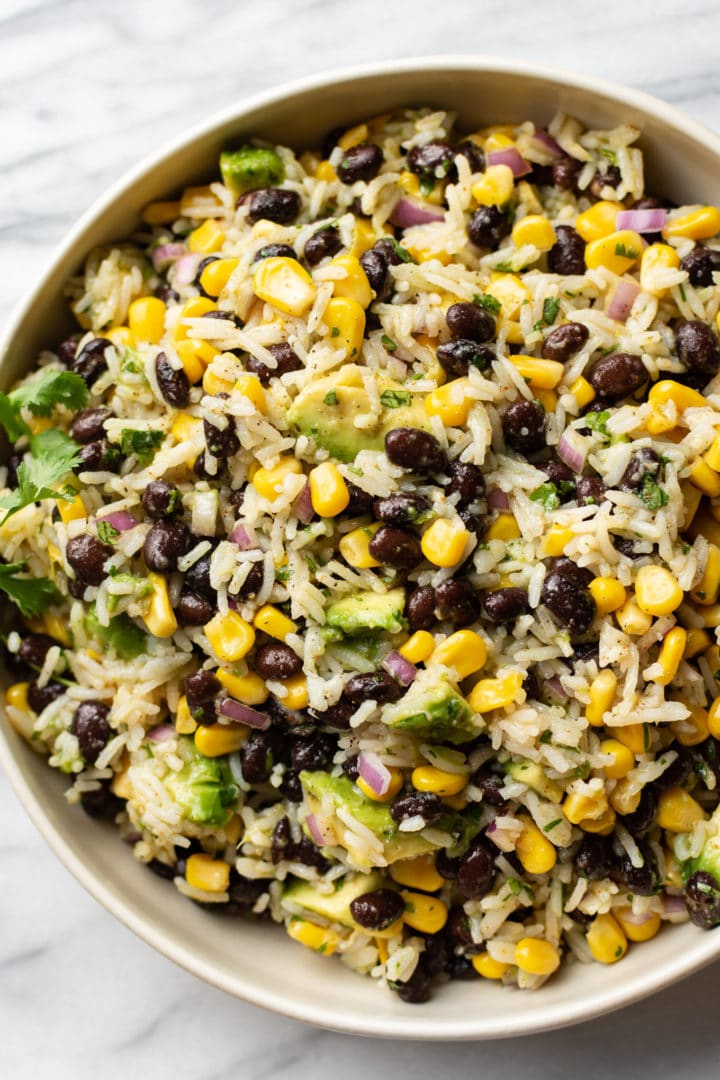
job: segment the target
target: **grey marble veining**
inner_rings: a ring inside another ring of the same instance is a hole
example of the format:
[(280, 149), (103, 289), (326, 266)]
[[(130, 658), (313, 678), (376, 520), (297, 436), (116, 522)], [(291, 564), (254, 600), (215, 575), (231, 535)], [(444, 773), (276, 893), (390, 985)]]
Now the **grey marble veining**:
[[(598, 74), (635, 85), (672, 101), (709, 126), (720, 127), (720, 6), (713, 0), (657, 0), (538, 2), (527, 0), (255, 0), (0, 0), (0, 235), (3, 247), (0, 312), (3, 319), (78, 214), (134, 161), (190, 124), (248, 94), (289, 78), (327, 68), (379, 58), (459, 51), (497, 53)], [(0, 1070), (14, 1080), (147, 1077), (159, 1080), (316, 1080), (318, 1076), (417, 1078), (473, 1076), (543, 1080), (578, 1069), (587, 1080), (607, 1077), (716, 1077), (720, 1050), (716, 1003), (720, 995), (720, 967), (716, 966), (624, 1012), (568, 1031), (506, 1043), (423, 1047), (323, 1033), (239, 1003), (194, 979), (149, 949), (94, 903), (49, 852), (0, 775)]]

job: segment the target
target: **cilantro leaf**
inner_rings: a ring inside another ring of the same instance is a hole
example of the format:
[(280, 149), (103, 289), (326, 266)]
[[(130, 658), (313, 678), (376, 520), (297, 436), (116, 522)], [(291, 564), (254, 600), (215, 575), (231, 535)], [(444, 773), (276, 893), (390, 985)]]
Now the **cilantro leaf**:
[(608, 435), (606, 424), (610, 417), (609, 409), (587, 414), (585, 418), (585, 426), (590, 430), (606, 436)]
[(396, 342), (387, 335), (383, 334), (381, 338), (382, 343), (388, 352), (395, 352), (398, 347)]
[(55, 586), (51, 580), (43, 577), (36, 578), (30, 577), (21, 578), (16, 576), (18, 572), (24, 570), (26, 565), (25, 561), (7, 564), (0, 564), (0, 590), (6, 594), (18, 608), (21, 614), (27, 618), (35, 618), (46, 610), (56, 598), (57, 594)]
[(31, 458), (22, 462), (17, 471), (18, 486), (14, 492), (0, 500), (0, 507), (8, 511), (0, 525), (16, 512), (33, 503), (47, 498), (71, 500), (73, 496), (54, 487), (79, 461), (80, 448), (71, 438), (59, 431), (50, 429), (30, 439)]
[(541, 503), (545, 510), (549, 511), (557, 508), (561, 504), (556, 485), (550, 481), (542, 484), (529, 494), (530, 499)]
[(120, 439), (120, 450), (125, 457), (135, 454), (140, 465), (149, 465), (152, 461), (157, 450), (165, 437), (165, 432), (157, 430), (146, 430), (126, 428), (121, 430)]
[(475, 294), (473, 297), (473, 303), (483, 308), (495, 316), (499, 314), (502, 309), (502, 303), (490, 294)]
[(543, 311), (542, 318), (534, 324), (534, 330), (539, 331), (545, 326), (551, 326), (556, 321), (560, 308), (560, 301), (556, 298), (545, 298), (543, 305)]
[(606, 147), (602, 147), (601, 150), (602, 155), (606, 158), (607, 161), (614, 165), (617, 165), (617, 156), (616, 152)]
[(616, 256), (623, 257), (630, 259), (637, 259), (640, 253), (637, 249), (631, 246), (627, 246), (623, 243), (616, 243), (614, 251)]
[(381, 393), (380, 400), (383, 406), (393, 409), (410, 404), (412, 399), (411, 393), (407, 391), (386, 390)]
[(396, 256), (404, 263), (410, 263), (415, 261), (409, 252), (393, 237), (384, 237), (383, 240), (388, 240)]
[(335, 390), (331, 390), (324, 396), (323, 403), (326, 405), (331, 406), (336, 404), (338, 399), (337, 394)]
[(34, 381), (16, 388), (7, 397), (17, 411), (25, 406), (34, 416), (49, 417), (56, 405), (62, 405), (74, 411), (84, 407), (88, 398), (88, 391), (86, 383), (78, 374), (65, 370), (45, 370)]
[(13, 443), (24, 435), (28, 435), (30, 430), (22, 418), (16, 411), (9, 396), (0, 391), (0, 423), (5, 430), (9, 440)]
[(649, 509), (653, 510), (657, 510), (668, 504), (669, 497), (665, 490), (661, 487), (650, 473), (645, 473), (640, 491), (639, 496)]
[(99, 539), (103, 542), (112, 545), (119, 535), (119, 530), (114, 527), (108, 520), (102, 519), (97, 522), (96, 532)]

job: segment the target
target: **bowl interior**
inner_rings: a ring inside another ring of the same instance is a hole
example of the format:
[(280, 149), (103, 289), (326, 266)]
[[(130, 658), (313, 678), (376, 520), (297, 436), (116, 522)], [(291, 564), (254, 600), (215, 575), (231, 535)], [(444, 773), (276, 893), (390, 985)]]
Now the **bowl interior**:
[[(33, 819), (59, 856), (91, 893), (145, 940), (185, 967), (231, 993), (292, 1016), (341, 1030), (406, 1038), (477, 1038), (526, 1033), (588, 1018), (647, 994), (708, 962), (720, 952), (720, 935), (705, 935), (689, 926), (673, 927), (611, 967), (573, 965), (534, 996), (514, 994), (487, 982), (452, 983), (420, 1009), (407, 1006), (374, 984), (291, 943), (277, 927), (235, 921), (200, 910), (133, 860), (111, 829), (68, 807), (62, 793), (66, 783), (4, 723), (0, 729), (0, 758)], [(720, 202), (720, 139), (668, 108), (637, 93), (524, 65), (461, 58), (411, 61), (306, 81), (264, 96), (205, 125), (125, 178), (79, 223), (7, 331), (0, 371), (0, 383), (5, 387), (31, 366), (39, 349), (57, 342), (71, 325), (62, 295), (63, 286), (92, 246), (125, 237), (134, 229), (142, 205), (213, 173), (220, 148), (257, 134), (299, 148), (318, 145), (325, 131), (402, 105), (425, 104), (455, 110), (467, 131), (487, 123), (529, 119), (545, 124), (557, 109), (576, 114), (593, 127), (635, 122), (642, 130), (649, 192), (668, 195), (678, 202)]]

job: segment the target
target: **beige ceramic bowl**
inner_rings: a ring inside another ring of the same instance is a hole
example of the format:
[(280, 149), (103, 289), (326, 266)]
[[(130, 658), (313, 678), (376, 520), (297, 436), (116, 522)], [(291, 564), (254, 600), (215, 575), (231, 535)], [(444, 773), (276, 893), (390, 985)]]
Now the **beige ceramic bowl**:
[[(63, 801), (65, 778), (57, 775), (4, 722), (0, 727), (0, 760), (31, 817), (60, 859), (95, 898), (149, 944), (191, 972), (238, 997), (298, 1019), (349, 1032), (412, 1039), (475, 1039), (523, 1034), (574, 1023), (625, 1005), (676, 981), (720, 955), (720, 931), (704, 933), (689, 925), (669, 928), (651, 942), (632, 948), (622, 962), (610, 967), (572, 965), (536, 994), (517, 994), (485, 981), (452, 983), (421, 1007), (410, 1006), (334, 961), (323, 959), (296, 945), (276, 926), (247, 924), (205, 913), (135, 861), (109, 826), (95, 822)], [(44, 275), (10, 322), (2, 344), (1, 386), (5, 387), (31, 367), (39, 347), (55, 344), (71, 326), (61, 294), (64, 283), (94, 245), (123, 238), (135, 227), (141, 207), (191, 181), (205, 180), (215, 172), (219, 149), (255, 134), (298, 147), (317, 145), (326, 131), (402, 105), (423, 104), (456, 110), (466, 131), (494, 121), (547, 121), (558, 108), (579, 116), (592, 127), (609, 127), (628, 121), (642, 128), (649, 190), (670, 195), (679, 203), (720, 202), (720, 138), (663, 103), (635, 91), (593, 79), (529, 65), (475, 57), (451, 57), (385, 63), (307, 79), (244, 102), (194, 130), (140, 165), (91, 208), (64, 242)]]

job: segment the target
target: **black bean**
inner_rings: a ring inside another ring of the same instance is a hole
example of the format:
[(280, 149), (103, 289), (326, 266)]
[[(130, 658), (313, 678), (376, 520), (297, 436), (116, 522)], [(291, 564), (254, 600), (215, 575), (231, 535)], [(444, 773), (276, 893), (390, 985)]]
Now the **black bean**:
[(438, 873), (447, 880), (456, 880), (461, 860), (459, 857), (451, 857), (446, 849), (441, 849), (436, 853), (435, 860), (435, 865)]
[(404, 614), (411, 632), (430, 629), (435, 620), (435, 608), (436, 604), (435, 591), (432, 586), (420, 586), (407, 596)]
[(451, 621), (458, 628), (465, 627), (476, 621), (480, 611), (480, 601), (473, 587), (466, 579), (450, 579), (437, 586), (435, 590), (436, 612), (439, 619)]
[(254, 190), (247, 199), (248, 212), (247, 219), (249, 223), (253, 224), (260, 220), (269, 220), (283, 225), (291, 224), (299, 214), (301, 206), (301, 199), (297, 192), (289, 190), (274, 188)]
[(303, 792), (298, 770), (291, 769), (287, 769), (283, 775), (280, 787), (280, 792), (289, 802), (298, 803), (303, 802)]
[(690, 284), (696, 287), (705, 287), (714, 285), (712, 273), (720, 271), (720, 252), (712, 250), (699, 244), (681, 260), (681, 268), (688, 273)]
[(569, 322), (551, 331), (544, 340), (541, 352), (543, 358), (565, 363), (571, 359), (585, 344), (589, 337), (589, 332), (586, 326), (580, 323)]
[(535, 402), (522, 399), (510, 404), (502, 418), (502, 424), (506, 445), (525, 454), (536, 452), (545, 446), (545, 416), (543, 408)]
[(677, 752), (677, 757), (654, 782), (655, 790), (664, 790), (668, 788), (682, 785), (691, 773), (693, 766), (693, 758), (690, 750), (677, 745), (672, 748)]
[(215, 697), (222, 689), (222, 685), (214, 673), (208, 670), (199, 670), (185, 678), (185, 691), (188, 705), (191, 711), (212, 702)]
[(598, 477), (583, 476), (578, 478), (576, 488), (576, 497), (579, 505), (599, 504), (604, 500), (607, 489), (603, 480)]
[(150, 871), (164, 880), (173, 880), (177, 875), (177, 869), (175, 864), (172, 865), (162, 862), (158, 859), (153, 858), (149, 862), (145, 864)]
[(464, 156), (469, 164), (473, 174), (483, 172), (485, 168), (485, 155), (481, 147), (471, 140), (467, 139), (461, 141), (455, 148), (455, 154)]
[(622, 816), (622, 823), (634, 837), (642, 836), (647, 833), (654, 823), (657, 810), (657, 799), (651, 787), (646, 786), (641, 789), (639, 806), (631, 813)]
[(469, 302), (458, 302), (450, 306), (446, 313), (446, 323), (453, 338), (483, 343), (491, 340), (495, 333), (496, 323), (492, 314), (479, 305)]
[(567, 556), (559, 556), (552, 559), (549, 568), (549, 572), (564, 575), (572, 578), (583, 586), (588, 586), (593, 579), (593, 573), (587, 568), (580, 566)]
[(634, 559), (643, 557), (643, 552), (639, 550), (638, 543), (626, 537), (610, 534), (610, 538), (618, 552), (630, 559)]
[(72, 422), (70, 432), (75, 441), (84, 444), (91, 443), (105, 436), (104, 421), (111, 416), (110, 410), (103, 407), (93, 407), (80, 410), (75, 416)]
[(337, 174), (342, 183), (350, 185), (360, 181), (370, 181), (377, 175), (382, 166), (384, 158), (381, 148), (375, 144), (369, 143), (354, 146), (345, 151), (344, 157), (337, 166)]
[(325, 711), (321, 712), (310, 710), (310, 714), (315, 721), (322, 724), (338, 730), (347, 730), (349, 727), (349, 721), (356, 708), (346, 697), (341, 697), (336, 703), (328, 707)]
[(356, 516), (372, 513), (374, 503), (373, 496), (350, 482), (347, 484), (350, 500), (345, 512), (349, 515)]
[(113, 820), (119, 813), (125, 809), (125, 802), (113, 793), (110, 787), (110, 781), (101, 781), (101, 788), (83, 793), (80, 800), (83, 809), (88, 816), (100, 820)]
[(555, 226), (556, 242), (548, 254), (548, 265), (551, 272), (563, 275), (580, 275), (585, 273), (585, 243), (578, 233), (570, 226)]
[(414, 428), (402, 427), (393, 429), (385, 436), (385, 452), (392, 463), (406, 469), (421, 473), (433, 473), (442, 472), (447, 466), (447, 455), (436, 438), (427, 432)]
[(448, 936), (444, 927), (443, 930), (431, 935), (423, 935), (425, 942), (425, 947), (422, 954), (424, 965), (428, 975), (432, 977), (436, 976), (445, 970), (449, 955)]
[(237, 597), (244, 599), (250, 598), (256, 594), (262, 586), (264, 579), (264, 574), (263, 563), (257, 562), (252, 564), (252, 566), (248, 574), (238, 592)]
[(155, 367), (158, 386), (162, 395), (166, 402), (175, 408), (182, 409), (188, 405), (190, 394), (190, 384), (187, 376), (182, 368), (177, 369), (171, 366), (164, 352), (159, 352), (155, 360)]
[(265, 245), (258, 250), (253, 257), (252, 263), (268, 258), (277, 257), (291, 258), (297, 260), (297, 255), (294, 249), (290, 245), (279, 243), (274, 243)]
[(385, 237), (378, 240), (373, 246), (372, 250), (380, 253), (385, 260), (388, 266), (392, 266), (399, 265), (403, 262), (411, 261), (411, 257), (407, 251), (398, 242), (389, 237)]
[(240, 442), (236, 432), (234, 417), (227, 416), (227, 426), (223, 428), (218, 427), (208, 419), (204, 419), (204, 435), (208, 452), (216, 458), (225, 459), (237, 453), (240, 447)]
[(243, 328), (244, 324), (243, 320), (238, 316), (232, 312), (226, 309), (213, 309), (204, 313), (202, 317), (206, 319), (229, 322), (239, 329)]
[(410, 171), (428, 180), (442, 179), (454, 173), (454, 159), (457, 153), (449, 144), (439, 141), (433, 141), (411, 148), (407, 158), (407, 166)]
[(202, 285), (201, 279), (204, 269), (213, 262), (219, 260), (219, 256), (215, 255), (210, 255), (201, 259), (198, 264), (193, 282), (194, 286), (197, 288), (200, 295), (208, 298), (215, 299), (217, 295), (211, 296)]
[(16, 490), (18, 486), (18, 482), (17, 471), (23, 459), (23, 454), (12, 454), (8, 459), (6, 463), (7, 470), (6, 485), (10, 490)]
[[(467, 950), (471, 951), (477, 947), (472, 935), (469, 918), (462, 905), (456, 905), (450, 909), (446, 926), (446, 934), (453, 947), (461, 949), (463, 953)], [(460, 860), (454, 860), (459, 864)]]
[(351, 781), (356, 782), (359, 776), (358, 760), (358, 756), (354, 755), (346, 759), (342, 766), (343, 772)]
[(257, 879), (249, 879), (239, 874), (235, 869), (231, 867), (229, 889), (230, 905), (211, 905), (215, 907), (238, 907), (244, 911), (251, 909), (266, 889), (268, 884), (267, 880)]
[(76, 355), (78, 345), (82, 335), (77, 332), (68, 338), (62, 341), (57, 347), (56, 352), (61, 362), (67, 367), (71, 367)]
[(576, 578), (555, 571), (546, 576), (542, 590), (542, 600), (557, 623), (574, 634), (583, 634), (589, 629), (596, 614), (596, 605), (593, 598)]
[(465, 507), (460, 507), (458, 511), (458, 515), (464, 526), (468, 531), (478, 537), (484, 535), (487, 528), (487, 518), (481, 514)]
[(155, 289), (154, 294), (157, 298), (161, 300), (167, 305), (179, 302), (180, 298), (180, 294), (167, 283), (163, 283)]
[(403, 529), (388, 525), (382, 525), (373, 536), (369, 546), (369, 554), (380, 562), (398, 569), (411, 570), (418, 566), (423, 557), (419, 539), (414, 534)]
[(398, 493), (387, 497), (375, 500), (373, 507), (373, 512), (376, 519), (394, 526), (402, 526), (422, 522), (430, 509), (431, 504), (424, 496), (417, 494)]
[[(218, 481), (228, 475), (228, 465), (225, 459), (217, 458), (203, 450), (196, 460), (193, 466), (193, 471), (196, 477), (203, 480)], [(208, 466), (208, 456), (214, 464), (212, 472)]]
[(396, 891), (386, 888), (380, 888), (364, 894), (354, 899), (350, 904), (350, 911), (355, 922), (365, 929), (376, 931), (385, 930), (394, 923), (402, 916), (405, 906), (402, 896)]
[(430, 998), (431, 980), (422, 954), (411, 977), (406, 982), (393, 982), (389, 984), (403, 1002), (413, 1004), (418, 1004), (426, 1002)]
[(460, 377), (467, 374), (471, 366), (481, 371), (486, 371), (497, 357), (494, 347), (487, 344), (480, 344), (475, 341), (467, 339), (460, 339), (438, 345), (436, 355), (439, 363), (448, 374)]
[(355, 674), (345, 686), (344, 697), (356, 707), (363, 702), (372, 700), (382, 704), (395, 701), (400, 697), (402, 692), (396, 681), (387, 673), (383, 671)]
[(386, 294), (385, 288), (388, 283), (388, 262), (383, 252), (376, 247), (372, 247), (361, 255), (359, 261), (377, 298), (384, 299)]
[(563, 190), (572, 190), (576, 189), (578, 177), (583, 167), (584, 163), (568, 155), (564, 155), (554, 160), (551, 167), (551, 171), (552, 183), (557, 187)]
[(488, 592), (485, 596), (482, 603), (483, 614), (493, 622), (498, 624), (512, 622), (520, 616), (529, 610), (527, 589), (515, 587), (505, 587)]
[(576, 481), (576, 474), (558, 458), (551, 458), (538, 464), (537, 467), (544, 472), (550, 482), (556, 485), (558, 497), (561, 503), (569, 501), (575, 497)]
[(21, 661), (33, 667), (40, 668), (43, 666), (45, 659), (50, 648), (54, 647), (57, 643), (53, 638), (48, 635), (42, 634), (28, 634), (21, 642), (17, 655)]
[(681, 324), (676, 333), (677, 354), (680, 360), (688, 369), (699, 374), (707, 381), (714, 377), (720, 369), (720, 350), (717, 339), (708, 325), (698, 320), (691, 320)]
[(407, 794), (401, 794), (394, 800), (390, 808), (391, 817), (398, 823), (413, 817), (419, 816), (423, 818), (427, 825), (435, 824), (443, 816), (445, 809), (439, 796), (429, 792), (412, 792)]
[(632, 893), (642, 896), (652, 895), (658, 891), (661, 885), (661, 881), (656, 862), (651, 850), (647, 844), (641, 842), (637, 845), (644, 861), (642, 867), (634, 867), (627, 852), (623, 849), (617, 859), (611, 875), (613, 880), (627, 887)]
[(337, 739), (327, 733), (313, 731), (293, 733), (290, 759), (292, 767), (298, 770), (307, 770), (314, 771), (326, 769), (331, 765), (333, 757), (337, 749)]
[(99, 337), (91, 340), (84, 346), (70, 364), (70, 369), (76, 374), (80, 375), (89, 388), (107, 368), (105, 353), (108, 348), (112, 346), (112, 342), (108, 338)]
[(151, 528), (146, 537), (143, 549), (144, 559), (149, 570), (160, 573), (177, 570), (177, 559), (187, 551), (189, 542), (189, 530), (182, 522), (162, 520), (155, 523)]
[(616, 189), (622, 178), (619, 169), (614, 165), (609, 165), (605, 172), (601, 174), (596, 174), (590, 184), (589, 189), (590, 193), (597, 199), (601, 199), (609, 197), (604, 193), (606, 188)]
[(640, 357), (630, 353), (614, 353), (598, 360), (593, 366), (589, 375), (589, 381), (598, 395), (607, 401), (616, 401), (629, 395), (644, 386), (648, 379), (648, 373)]
[(574, 864), (578, 873), (591, 880), (601, 880), (609, 877), (616, 862), (611, 842), (604, 837), (585, 834), (582, 839), (574, 855)]
[(156, 521), (165, 518), (173, 518), (183, 510), (182, 495), (176, 486), (162, 479), (151, 481), (144, 490), (141, 499), (143, 508), (146, 514), (151, 520)]
[(43, 687), (39, 687), (36, 681), (29, 684), (27, 695), (30, 708), (36, 713), (40, 713), (54, 700), (66, 693), (66, 687), (58, 683), (50, 682)]
[(71, 732), (77, 737), (80, 752), (87, 763), (94, 764), (107, 743), (111, 733), (111, 729), (107, 719), (109, 711), (107, 706), (97, 700), (88, 700), (81, 703), (75, 712), (71, 726)]
[(204, 597), (215, 605), (217, 597), (216, 591), (210, 583), (210, 562), (213, 551), (209, 551), (198, 559), (185, 571), (184, 582), (185, 587), (198, 595)]
[(452, 954), (447, 959), (444, 970), (451, 980), (456, 980), (469, 981), (476, 980), (481, 977), (469, 957), (457, 954)]
[(473, 775), (471, 783), (482, 792), (483, 798), (483, 802), (489, 805), (500, 808), (505, 806), (505, 798), (499, 793), (504, 786), (504, 777), (492, 772), (488, 766), (481, 766)]
[(511, 227), (507, 214), (495, 206), (481, 206), (472, 216), (467, 227), (469, 240), (477, 247), (484, 248), (496, 249), (500, 243), (510, 232)]
[(212, 619), (215, 609), (213, 605), (205, 598), (199, 596), (192, 592), (184, 591), (181, 595), (175, 610), (180, 625), (204, 625)]
[(492, 885), (495, 877), (495, 862), (493, 853), (483, 841), (475, 840), (469, 852), (462, 860), (458, 870), (457, 883), (460, 894), (467, 900), (480, 899), (488, 892)]
[(79, 581), (85, 585), (96, 586), (100, 585), (107, 575), (104, 565), (105, 561), (112, 556), (113, 550), (110, 546), (101, 542), (98, 538), (86, 533), (70, 539), (67, 544), (66, 551), (67, 560)]
[(256, 784), (266, 782), (274, 765), (281, 759), (283, 747), (283, 738), (280, 729), (273, 726), (264, 731), (252, 730), (240, 751), (241, 766), (244, 779), (249, 783)]
[(659, 475), (661, 468), (660, 459), (655, 451), (650, 448), (641, 448), (636, 454), (632, 456), (618, 484), (620, 490), (627, 492), (635, 492), (642, 487), (646, 476), (655, 478)]
[(263, 386), (267, 386), (272, 378), (279, 377), (291, 371), (300, 370), (303, 366), (302, 361), (291, 346), (286, 342), (268, 346), (268, 350), (273, 355), (277, 362), (277, 366), (271, 369), (264, 362), (253, 357), (249, 357), (246, 363), (246, 370), (257, 376)]
[(474, 464), (456, 460), (450, 463), (447, 471), (451, 481), (445, 489), (447, 495), (459, 494), (458, 506), (464, 507), (482, 498), (485, 492), (485, 481), (482, 471)]
[(254, 663), (254, 670), (265, 680), (280, 680), (289, 678), (299, 673), (302, 669), (303, 664), (302, 660), (290, 646), (282, 642), (272, 641), (260, 647), (257, 651)]
[(108, 439), (103, 438), (82, 447), (78, 455), (78, 463), (72, 468), (75, 473), (106, 471), (118, 472), (122, 461), (122, 456), (120, 448), (110, 443)]
[(331, 258), (342, 248), (342, 243), (337, 226), (328, 226), (312, 234), (305, 243), (304, 256), (307, 263), (311, 266), (315, 266), (325, 258)]
[(720, 884), (715, 876), (709, 872), (700, 870), (691, 874), (685, 886), (684, 896), (688, 913), (692, 922), (703, 929), (711, 929), (720, 924)]
[(323, 870), (327, 868), (327, 861), (319, 850), (309, 838), (302, 836), (296, 842), (292, 837), (289, 820), (286, 816), (275, 827), (272, 834), (271, 851), (272, 862), (276, 864), (283, 860), (302, 863)]

